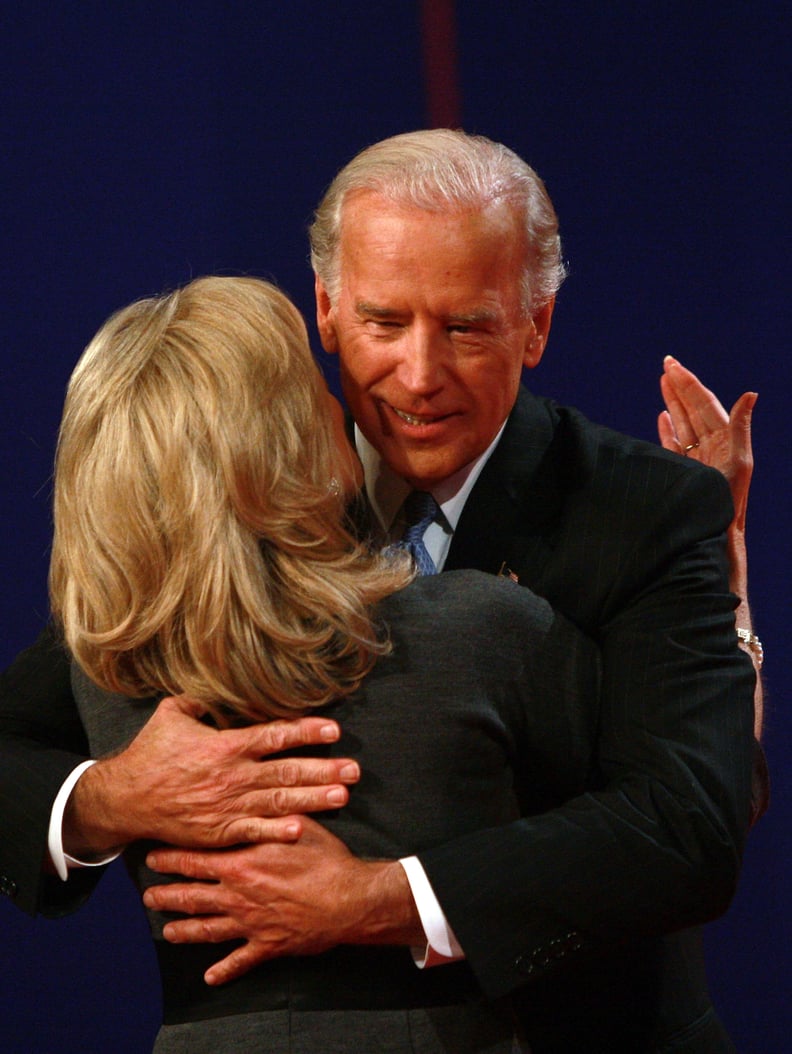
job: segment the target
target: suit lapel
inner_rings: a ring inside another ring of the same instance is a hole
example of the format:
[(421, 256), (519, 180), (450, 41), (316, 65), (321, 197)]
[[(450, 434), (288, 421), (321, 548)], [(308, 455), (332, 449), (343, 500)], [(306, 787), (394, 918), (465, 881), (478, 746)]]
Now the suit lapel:
[(466, 504), (456, 530), (445, 566), (446, 570), (473, 568), (497, 574), (505, 563), (507, 570), (516, 574), (521, 582), (536, 588), (542, 577), (542, 570), (552, 550), (552, 540), (560, 509), (560, 496), (557, 471), (551, 467), (557, 420), (551, 404), (536, 398), (525, 389), (521, 389), (500, 442), (481, 474)]

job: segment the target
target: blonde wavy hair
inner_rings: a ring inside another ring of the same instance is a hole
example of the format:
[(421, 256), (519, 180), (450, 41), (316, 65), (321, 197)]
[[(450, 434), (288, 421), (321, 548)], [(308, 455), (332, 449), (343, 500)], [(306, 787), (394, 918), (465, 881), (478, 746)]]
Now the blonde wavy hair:
[(225, 724), (231, 712), (250, 720), (293, 715), (353, 691), (387, 645), (372, 618), (371, 607), (410, 580), (408, 567), (369, 553), (347, 530), (344, 498), (331, 483), (343, 467), (333, 435), (327, 391), (310, 351), (303, 319), (288, 299), (270, 284), (251, 278), (207, 277), (165, 296), (133, 303), (110, 318), (87, 347), (69, 382), (56, 459), (50, 591), (52, 611), (77, 662), (100, 687), (132, 696), (188, 693)]

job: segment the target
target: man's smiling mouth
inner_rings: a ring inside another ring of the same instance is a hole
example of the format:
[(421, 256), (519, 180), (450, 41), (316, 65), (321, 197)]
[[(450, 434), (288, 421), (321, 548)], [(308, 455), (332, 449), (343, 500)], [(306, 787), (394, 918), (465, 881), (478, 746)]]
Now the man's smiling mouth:
[(391, 406), (391, 408), (395, 415), (406, 423), (412, 426), (428, 426), (445, 419), (448, 415), (420, 416), (408, 413)]

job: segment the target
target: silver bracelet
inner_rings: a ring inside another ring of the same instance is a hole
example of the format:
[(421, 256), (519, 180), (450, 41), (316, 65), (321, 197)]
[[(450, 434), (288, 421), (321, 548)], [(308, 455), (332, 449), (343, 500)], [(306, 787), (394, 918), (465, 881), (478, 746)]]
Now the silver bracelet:
[(737, 628), (736, 632), (739, 640), (745, 644), (750, 651), (756, 666), (757, 670), (761, 670), (764, 659), (764, 653), (762, 644), (758, 637), (751, 631), (746, 629)]

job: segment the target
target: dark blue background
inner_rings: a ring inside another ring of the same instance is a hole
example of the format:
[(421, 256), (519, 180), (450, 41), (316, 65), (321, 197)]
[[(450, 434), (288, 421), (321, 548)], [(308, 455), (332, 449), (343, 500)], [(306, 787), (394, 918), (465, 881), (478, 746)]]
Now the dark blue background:
[[(559, 212), (571, 274), (559, 298), (549, 350), (530, 384), (622, 430), (653, 438), (662, 358), (669, 351), (701, 375), (729, 406), (744, 389), (759, 391), (754, 431), (757, 466), (749, 516), (752, 599), (767, 654), (767, 749), (774, 776), (774, 807), (751, 836), (740, 891), (728, 915), (708, 933), (713, 996), (742, 1053), (790, 1049), (790, 714), (787, 701), (790, 573), (789, 370), (789, 15), (775, 2), (457, 2), (456, 11), (462, 125), (510, 144), (542, 173)], [(311, 318), (314, 306), (304, 227), (333, 173), (363, 145), (428, 123), (418, 5), (410, 1), (158, 2), (31, 4), (4, 15), (0, 69), (3, 163), (0, 437), (3, 664), (34, 637), (45, 620), (51, 462), (64, 385), (81, 349), (109, 313), (129, 301), (211, 271), (274, 277)], [(144, 921), (122, 871), (114, 867), (87, 908), (65, 922), (32, 921), (0, 903), (0, 1046), (6, 1052), (145, 1051), (159, 1016), (156, 978)]]

